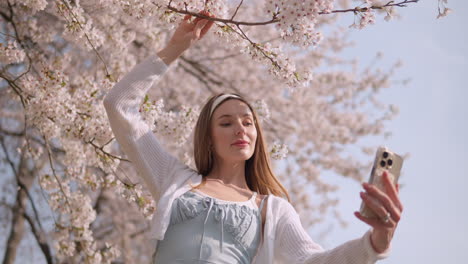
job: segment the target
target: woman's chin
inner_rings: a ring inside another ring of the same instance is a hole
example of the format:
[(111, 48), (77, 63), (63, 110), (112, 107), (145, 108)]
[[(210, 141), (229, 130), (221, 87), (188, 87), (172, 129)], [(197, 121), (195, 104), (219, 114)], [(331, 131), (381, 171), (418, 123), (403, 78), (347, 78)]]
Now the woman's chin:
[(231, 160), (236, 161), (234, 162), (239, 162), (246, 161), (252, 157), (253, 156), (246, 153), (242, 155), (236, 155), (231, 158)]

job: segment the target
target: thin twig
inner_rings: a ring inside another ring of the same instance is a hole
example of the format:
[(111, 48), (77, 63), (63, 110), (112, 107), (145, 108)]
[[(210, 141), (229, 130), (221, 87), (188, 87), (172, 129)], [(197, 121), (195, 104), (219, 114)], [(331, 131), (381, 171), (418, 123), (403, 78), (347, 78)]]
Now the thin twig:
[(91, 145), (95, 148), (96, 152), (98, 150), (102, 152), (104, 154), (112, 158), (117, 159), (123, 161), (131, 162), (130, 161), (130, 160), (119, 157), (114, 155), (107, 152), (103, 149), (107, 143), (101, 147), (97, 145), (93, 142), (94, 140), (94, 138), (89, 141), (85, 141), (85, 143), (87, 143)]
[(85, 31), (81, 23), (68, 5), (68, 4), (66, 1), (62, 0), (65, 6), (78, 24), (80, 28), (83, 32), (89, 44), (92, 48), (94, 52), (95, 52), (97, 56), (101, 61), (103, 63), (106, 74), (106, 77), (110, 78), (111, 76), (108, 70), (107, 64), (106, 63), (97, 50), (94, 45), (91, 41), (90, 37), (88, 35)]
[(320, 12), (318, 13), (322, 15), (336, 13), (355, 12), (353, 13), (361, 12), (365, 12), (369, 10), (370, 9), (378, 10), (379, 9), (383, 9), (383, 8), (396, 6), (401, 7), (405, 7), (410, 3), (416, 3), (420, 0), (406, 0), (398, 3), (394, 3), (394, 1), (389, 1), (387, 4), (379, 6), (374, 6), (366, 7), (360, 8), (362, 7), (357, 7), (350, 9), (339, 10), (335, 10), (328, 12)]
[(13, 80), (14, 81), (18, 80), (20, 78), (29, 72), (31, 68), (32, 62), (32, 60), (21, 38), (18, 30), (13, 20), (14, 14), (13, 7), (10, 2), (9, 0), (7, 2), (10, 12), (10, 16), (8, 17), (2, 13), (2, 16), (9, 22), (10, 22), (14, 30), (17, 42), (19, 43), (21, 47), (25, 52), (26, 56), (28, 59), (28, 69)]
[(280, 21), (279, 19), (275, 18), (272, 19), (268, 21), (258, 22), (249, 22), (237, 21), (230, 19), (225, 19), (212, 17), (208, 16), (195, 12), (188, 11), (187, 9), (184, 10), (178, 9), (170, 5), (170, 4), (166, 7), (170, 10), (177, 13), (182, 14), (189, 15), (213, 21), (238, 25), (253, 26), (266, 25), (276, 23)]
[(243, 0), (241, 0), (234, 13), (231, 18), (231, 20), (233, 20), (235, 16), (236, 16), (239, 9), (243, 3)]
[(33, 221), (26, 211), (23, 211), (23, 216), (27, 221), (31, 227), (31, 231), (33, 235), (38, 243), (41, 250), (42, 251), (47, 262), (48, 263), (52, 264), (53, 260), (50, 248), (43, 236), (44, 232), (39, 233), (36, 229)]
[(47, 150), (49, 162), (50, 166), (54, 176), (65, 199), (65, 201), (69, 208), (71, 213), (72, 208), (70, 202), (69, 204), (68, 198), (64, 190), (61, 182), (59, 179), (57, 174), (56, 173), (55, 167), (53, 163), (52, 153), (51, 152), (49, 144), (45, 135), (44, 133), (43, 136), (45, 142), (45, 146)]

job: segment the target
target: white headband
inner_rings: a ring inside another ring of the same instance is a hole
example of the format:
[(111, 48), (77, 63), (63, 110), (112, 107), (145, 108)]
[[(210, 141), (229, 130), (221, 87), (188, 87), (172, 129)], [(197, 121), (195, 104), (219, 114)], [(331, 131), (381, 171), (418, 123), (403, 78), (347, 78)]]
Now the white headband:
[(219, 104), (225, 100), (229, 98), (235, 98), (242, 99), (238, 96), (233, 94), (223, 94), (215, 99), (211, 107), (210, 113), (210, 117), (211, 117), (214, 111)]

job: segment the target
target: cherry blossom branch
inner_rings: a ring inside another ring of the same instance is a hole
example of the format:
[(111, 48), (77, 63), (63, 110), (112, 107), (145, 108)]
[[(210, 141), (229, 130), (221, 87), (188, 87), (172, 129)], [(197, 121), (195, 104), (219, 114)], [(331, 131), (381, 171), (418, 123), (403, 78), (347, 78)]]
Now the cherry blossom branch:
[(329, 12), (326, 12), (322, 11), (318, 13), (321, 15), (336, 13), (355, 12), (353, 13), (361, 12), (365, 12), (371, 9), (376, 9), (374, 10), (383, 9), (389, 7), (397, 6), (398, 7), (405, 7), (410, 3), (416, 3), (420, 0), (406, 0), (398, 3), (394, 3), (394, 1), (389, 1), (387, 4), (379, 6), (362, 7), (356, 7), (351, 9), (337, 10), (333, 10)]
[(147, 233), (149, 229), (147, 226), (146, 228), (142, 228), (141, 230), (134, 232), (129, 235), (129, 237), (134, 238), (138, 236), (146, 233), (146, 231)]
[[(94, 138), (90, 141), (85, 142), (88, 143), (92, 145), (95, 149), (96, 151), (98, 150), (100, 151), (107, 156), (111, 157), (112, 158), (117, 159), (122, 161), (126, 161), (131, 162), (127, 159), (126, 159), (116, 156), (105, 151), (103, 148), (113, 140), (113, 138), (111, 139), (106, 143), (102, 146), (100, 147), (93, 143), (94, 139)], [(0, 74), (0, 77), (6, 80), (14, 90), (20, 97), (24, 108), (26, 108), (24, 99), (19, 91), (16, 91), (14, 87), (11, 85), (15, 85), (13, 81), (12, 81)], [(80, 115), (84, 115), (89, 117), (89, 115), (84, 113), (77, 113)], [(19, 136), (25, 134), (16, 134)], [(25, 128), (26, 130), (26, 125)], [(25, 132), (24, 130), (23, 133)]]
[(11, 80), (5, 76), (1, 73), (0, 74), (0, 78), (4, 79), (13, 90), (15, 94), (17, 94), (20, 98), (20, 100), (24, 109), (26, 109), (27, 100), (23, 97), (23, 93), (24, 93), (21, 88), (17, 85), (16, 84), (14, 80)]
[(204, 79), (196, 73), (194, 72), (190, 69), (184, 65), (183, 64), (179, 64), (180, 66), (183, 70), (197, 79), (202, 83), (204, 84), (204, 85), (211, 94), (213, 94), (215, 93), (214, 90), (208, 82), (208, 81)]
[(96, 145), (93, 141), (95, 140), (94, 138), (89, 141), (85, 141), (85, 143), (87, 143), (93, 146), (94, 147), (96, 152), (99, 150), (100, 151), (105, 155), (110, 157), (114, 159), (118, 159), (118, 160), (130, 162), (130, 160), (119, 157), (114, 155), (107, 152), (103, 149), (108, 143), (104, 144), (106, 145), (100, 146)]
[[(26, 129), (22, 129), (24, 130), (21, 132), (10, 131), (5, 129), (0, 126), (0, 133), (4, 134), (5, 135), (17, 137), (25, 137), (25, 138), (27, 142), (28, 150), (30, 150), (31, 152), (30, 141), (29, 143), (30, 137), (28, 137), (26, 133)], [(52, 151), (55, 153), (65, 154), (64, 153), (66, 152), (64, 150), (56, 147), (52, 147)], [(37, 143), (41, 145), (41, 146), (45, 146), (44, 142), (43, 142), (38, 139), (34, 137), (31, 137), (32, 140)]]
[(240, 7), (243, 3), (243, 0), (241, 0), (234, 13), (231, 18), (231, 20), (233, 20), (235, 16), (236, 16), (238, 11)]
[(223, 61), (230, 58), (236, 57), (242, 55), (241, 53), (234, 53), (236, 54), (232, 54), (219, 57), (211, 57), (213, 58), (207, 57), (201, 58), (197, 60), (198, 62), (207, 61), (219, 61), (217, 60)]
[[(187, 63), (196, 70), (203, 76), (207, 78), (207, 80), (213, 83), (218, 86), (225, 84), (235, 92), (239, 94), (241, 94), (240, 90), (232, 84), (232, 82), (221, 75), (200, 63), (200, 60), (196, 61), (192, 60), (189, 59), (184, 56), (181, 57), (182, 61), (183, 61)], [(208, 76), (210, 74), (214, 75), (217, 78), (221, 80), (222, 81), (220, 81)]]
[[(172, 6), (172, 0), (167, 4), (167, 9), (180, 14), (190, 15), (196, 17), (222, 23), (226, 27), (239, 35), (243, 39), (249, 42), (253, 48), (257, 50), (266, 58), (271, 61), (272, 65), (276, 68), (280, 70), (282, 69), (278, 62), (265, 52), (265, 50), (261, 48), (261, 44), (256, 43), (250, 39), (240, 26), (255, 26), (266, 25), (279, 22), (282, 20), (277, 18), (278, 13), (274, 13), (272, 19), (268, 21), (260, 22), (251, 22), (235, 21), (234, 18), (237, 14), (240, 7), (243, 3), (243, 0), (241, 0), (234, 13), (230, 19), (226, 19), (213, 17), (208, 16), (201, 13), (192, 12), (187, 9), (187, 4), (184, 9), (179, 9)], [(405, 0), (397, 3), (390, 1), (385, 5), (365, 7), (362, 8), (358, 7), (352, 9), (334, 10), (328, 12), (322, 11), (317, 14), (322, 15), (336, 13), (341, 13), (352, 12), (356, 13), (361, 12), (365, 12), (371, 9), (382, 9), (387, 7), (391, 7), (395, 6), (400, 7), (406, 7), (410, 3), (416, 3), (420, 0)], [(237, 27), (238, 31), (233, 28), (228, 24), (233, 24)], [(161, 6), (153, 2), (154, 5), (161, 7)]]
[[(255, 26), (266, 25), (279, 22), (280, 20), (274, 16), (271, 20), (267, 21), (259, 22), (249, 22), (237, 21), (233, 20), (234, 15), (231, 19), (225, 19), (212, 17), (204, 15), (199, 13), (188, 11), (187, 9), (183, 10), (175, 8), (176, 7), (171, 6), (172, 0), (171, 0), (167, 6), (167, 9), (180, 14), (190, 15), (192, 16), (201, 18), (213, 21), (238, 25)], [(158, 6), (157, 4), (153, 2), (154, 5)]]
[[(15, 39), (17, 38), (13, 35), (12, 35), (6, 33), (0, 32), (0, 34), (11, 38)], [(5, 17), (3, 12), (0, 11), (0, 14), (4, 17)]]
[(54, 176), (59, 186), (60, 190), (64, 197), (67, 205), (70, 210), (72, 209), (71, 205), (68, 200), (68, 196), (66, 194), (64, 190), (61, 182), (59, 179), (57, 174), (56, 173), (55, 167), (53, 163), (52, 153), (51, 152), (49, 144), (45, 135), (44, 133), (43, 136), (45, 142), (45, 146), (47, 150), (48, 158), (51, 169)]
[(208, 73), (207, 69), (204, 69), (202, 65), (183, 56), (181, 57), (182, 61), (183, 61), (190, 65), (195, 69), (204, 77), (210, 82), (218, 86), (221, 86), (223, 83), (220, 81), (215, 80), (209, 76), (208, 77)]
[[(252, 46), (254, 48), (260, 52), (264, 57), (271, 61), (272, 65), (277, 68), (281, 70), (282, 68), (277, 61), (267, 54), (265, 52), (262, 48), (261, 50), (261, 44), (256, 43), (251, 40), (241, 28), (239, 25), (236, 25), (239, 30), (242, 33), (240, 34), (243, 39), (248, 41)], [(234, 32), (238, 33), (239, 34), (238, 32), (234, 30)]]
[(114, 137), (110, 139), (105, 143), (104, 143), (102, 147), (104, 147), (112, 142), (115, 138)]
[[(24, 135), (24, 133), (22, 132), (18, 132), (6, 130), (4, 129), (0, 126), (0, 133), (10, 136), (19, 137), (23, 137)], [(0, 141), (1, 139), (1, 134), (0, 136)]]
[[(281, 21), (281, 19), (277, 18), (277, 13), (274, 14), (272, 19), (267, 21), (257, 22), (250, 22), (238, 21), (234, 20), (234, 18), (243, 1), (241, 0), (240, 4), (238, 5), (234, 14), (230, 19), (226, 19), (213, 17), (208, 16), (200, 13), (188, 11), (187, 8), (183, 9), (179, 9), (171, 5), (172, 0), (167, 4), (167, 9), (180, 14), (189, 15), (196, 17), (226, 24), (230, 24), (248, 26), (258, 26), (272, 24), (277, 23)], [(351, 9), (347, 9), (327, 11), (321, 11), (317, 13), (320, 15), (324, 15), (336, 13), (341, 13), (354, 12), (352, 13), (361, 12), (365, 12), (371, 9), (383, 9), (387, 7), (405, 7), (411, 3), (416, 3), (420, 0), (405, 0), (397, 3), (390, 1), (385, 5), (365, 7), (356, 7)], [(153, 2), (151, 3), (159, 7), (161, 6)]]

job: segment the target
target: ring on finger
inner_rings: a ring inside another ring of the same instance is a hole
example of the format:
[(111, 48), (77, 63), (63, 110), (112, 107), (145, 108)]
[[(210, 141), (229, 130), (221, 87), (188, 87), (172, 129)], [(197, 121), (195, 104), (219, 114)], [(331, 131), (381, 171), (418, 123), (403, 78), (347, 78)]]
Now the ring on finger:
[(386, 224), (390, 221), (390, 216), (391, 216), (389, 212), (387, 212), (385, 216), (381, 218), (382, 222)]

